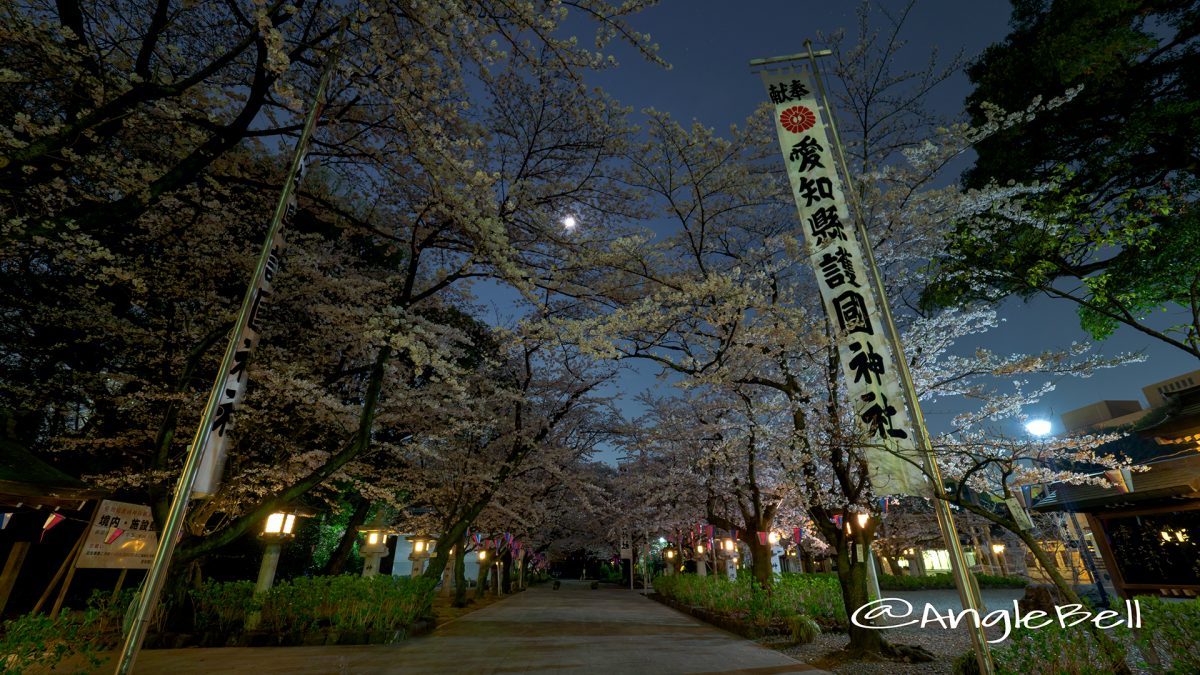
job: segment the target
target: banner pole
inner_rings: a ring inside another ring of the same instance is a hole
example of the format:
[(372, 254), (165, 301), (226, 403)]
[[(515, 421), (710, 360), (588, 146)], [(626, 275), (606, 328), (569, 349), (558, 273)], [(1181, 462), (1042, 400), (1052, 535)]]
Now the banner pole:
[[(926, 475), (932, 483), (934, 508), (944, 541), (950, 552), (950, 562), (963, 608), (976, 610), (977, 615), (982, 616), (982, 602), (977, 585), (969, 573), (969, 569), (945, 495), (944, 484), (938, 467), (913, 380), (893, 317), (881, 277), (866, 230), (862, 209), (843, 150), (833, 112), (828, 99), (811, 41), (806, 39), (807, 58), (813, 70), (813, 79), (827, 115), (837, 161), (849, 185), (848, 195), (853, 207), (856, 233), (862, 242), (867, 266), (887, 329), (889, 342), (895, 357), (905, 398), (911, 412)], [(986, 636), (979, 622), (968, 623), (981, 675), (993, 675), (995, 671)]]
[(136, 612), (127, 632), (115, 672), (119, 675), (131, 673), (165, 580), (176, 545), (181, 535), (186, 511), (201, 464), (229, 373), (239, 349), (240, 338), (250, 320), (257, 292), (265, 276), (273, 247), (289, 205), (306, 151), (320, 113), (323, 98), (340, 55), (347, 21), (343, 19), (333, 48), (330, 52), (291, 161), (278, 202), (274, 210), (257, 264), (241, 306), (226, 350), (195, 435), (187, 454), (159, 540), (159, 544), (136, 601)]

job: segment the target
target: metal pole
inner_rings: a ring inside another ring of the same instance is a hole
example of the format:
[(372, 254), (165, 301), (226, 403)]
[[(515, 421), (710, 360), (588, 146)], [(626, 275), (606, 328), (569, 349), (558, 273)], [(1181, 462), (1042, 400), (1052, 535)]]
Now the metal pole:
[(1109, 598), (1105, 588), (1099, 576), (1094, 559), (1085, 539), (1074, 512), (1068, 512), (1067, 516), (1072, 523), (1074, 531), (1077, 537), (1080, 553), (1086, 568), (1091, 576), (1100, 598), (1101, 607), (1107, 607), (1109, 604)]
[(171, 506), (160, 534), (158, 547), (138, 597), (135, 616), (126, 636), (115, 672), (119, 675), (131, 673), (149, 625), (150, 618), (162, 589), (176, 544), (181, 536), (186, 510), (202, 459), (202, 450), (207, 446), (226, 379), (239, 346), (238, 339), (249, 321), (253, 300), (265, 274), (272, 247), (285, 215), (306, 150), (320, 112), (321, 102), (339, 57), (347, 21), (343, 19), (334, 48), (323, 70), (313, 102), (308, 112), (277, 204), (273, 213), (254, 273), (250, 281), (220, 367), (175, 489)]
[[(944, 540), (949, 549), (951, 565), (963, 608), (979, 611), (982, 606), (981, 597), (969, 570), (945, 495), (944, 485), (936, 462), (916, 391), (880, 274), (866, 230), (862, 209), (842, 147), (834, 118), (812, 47), (811, 40), (806, 40), (805, 44), (812, 67), (814, 81), (827, 115), (837, 160), (848, 183), (847, 194), (854, 209), (855, 230), (863, 243), (863, 249), (872, 283), (879, 300), (879, 305), (887, 328), (888, 336), (898, 368), (905, 398), (911, 412), (925, 471), (932, 484), (934, 506)], [(977, 622), (968, 625), (982, 675), (993, 675), (995, 671), (984, 630)]]

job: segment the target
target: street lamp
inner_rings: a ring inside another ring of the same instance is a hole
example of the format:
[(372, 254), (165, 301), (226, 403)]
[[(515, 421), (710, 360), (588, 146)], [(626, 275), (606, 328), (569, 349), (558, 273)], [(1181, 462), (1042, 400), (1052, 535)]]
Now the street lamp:
[(562, 224), (565, 231), (570, 232), (575, 230), (578, 225), (578, 221), (574, 216), (568, 215), (561, 220)]
[(664, 573), (667, 576), (672, 576), (675, 572), (675, 565), (676, 551), (673, 546), (669, 546), (663, 549)]
[(768, 535), (768, 541), (771, 545), (775, 545), (779, 542), (780, 538), (779, 533), (772, 531)]
[(429, 558), (436, 540), (429, 537), (421, 535), (410, 535), (405, 538), (412, 544), (412, 549), (409, 555), (409, 560), (412, 561), (412, 569), (411, 576), (415, 578), (422, 574), (425, 561)]

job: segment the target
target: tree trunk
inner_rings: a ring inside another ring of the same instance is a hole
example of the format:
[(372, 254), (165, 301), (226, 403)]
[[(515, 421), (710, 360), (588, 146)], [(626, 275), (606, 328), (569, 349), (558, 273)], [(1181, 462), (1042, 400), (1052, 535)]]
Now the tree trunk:
[(881, 555), (881, 558), (886, 562), (891, 574), (895, 576), (905, 576), (904, 568), (898, 564), (898, 557), (891, 555)]
[(477, 580), (477, 584), (475, 596), (476, 601), (482, 599), (488, 591), (489, 581), (489, 573), (491, 568), (491, 564), (481, 564), (479, 576)]
[(506, 551), (500, 559), (502, 567), (502, 572), (500, 580), (500, 589), (503, 594), (508, 594), (512, 592), (512, 576), (511, 572), (512, 562), (512, 558), (511, 551)]
[(752, 561), (752, 571), (755, 582), (768, 591), (772, 587), (774, 579), (771, 561), (772, 548), (770, 544), (763, 545), (755, 541), (749, 541), (749, 545)]
[(356, 505), (337, 547), (331, 555), (322, 572), (323, 575), (338, 575), (343, 573), (345, 565), (351, 553), (358, 534), (358, 526), (362, 525), (365, 521), (371, 506), (371, 501), (359, 497), (354, 499)]
[(455, 558), (455, 581), (453, 601), (453, 606), (458, 607), (464, 607), (468, 604), (467, 597), (467, 585), (465, 575), (465, 547), (459, 546), (464, 549)]
[[(852, 540), (839, 536), (836, 540), (837, 546), (838, 576), (848, 617), (853, 615), (854, 611), (869, 601), (867, 585), (867, 569), (865, 561), (853, 559)], [(846, 649), (855, 654), (872, 653), (882, 653), (886, 644), (883, 639), (881, 631), (864, 628), (848, 623), (849, 644)]]

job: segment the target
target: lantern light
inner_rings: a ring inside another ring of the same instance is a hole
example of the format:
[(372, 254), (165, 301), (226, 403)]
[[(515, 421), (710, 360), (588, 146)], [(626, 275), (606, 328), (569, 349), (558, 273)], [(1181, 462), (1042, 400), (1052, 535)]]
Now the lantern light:
[(870, 518), (869, 513), (863, 512), (858, 514), (857, 515), (857, 521), (860, 529), (865, 529)]
[(295, 514), (291, 513), (278, 512), (270, 514), (265, 523), (263, 531), (263, 535), (280, 536), (287, 536), (293, 533), (295, 518)]
[(768, 539), (769, 543), (773, 545), (778, 543), (780, 539), (779, 533), (773, 531), (768, 534)]
[(992, 545), (992, 550), (995, 555), (1001, 555), (1005, 549), (1005, 545), (1001, 543), (997, 543)]

